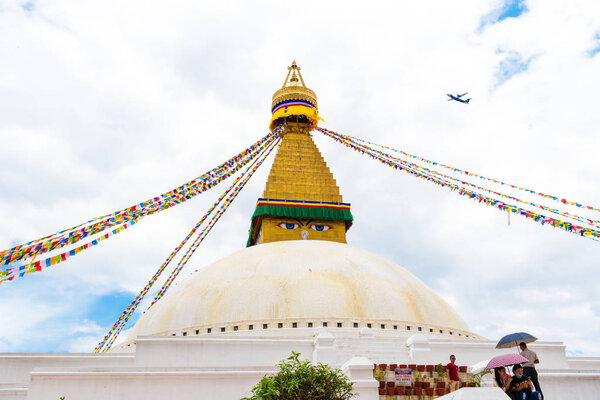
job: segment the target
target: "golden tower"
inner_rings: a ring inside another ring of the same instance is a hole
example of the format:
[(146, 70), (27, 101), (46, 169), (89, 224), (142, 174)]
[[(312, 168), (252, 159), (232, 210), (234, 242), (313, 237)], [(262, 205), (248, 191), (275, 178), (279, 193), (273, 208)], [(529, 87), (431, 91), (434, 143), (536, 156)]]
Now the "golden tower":
[(338, 187), (326, 163), (312, 139), (310, 131), (319, 121), (316, 94), (306, 86), (295, 60), (290, 67), (282, 88), (276, 91), (273, 96), (270, 129), (283, 125), (282, 141), (268, 178), (263, 196), (258, 199), (256, 210), (253, 214), (248, 246), (264, 243), (289, 240), (322, 240), (346, 243), (346, 232), (352, 223), (352, 217), (349, 203), (344, 203)]

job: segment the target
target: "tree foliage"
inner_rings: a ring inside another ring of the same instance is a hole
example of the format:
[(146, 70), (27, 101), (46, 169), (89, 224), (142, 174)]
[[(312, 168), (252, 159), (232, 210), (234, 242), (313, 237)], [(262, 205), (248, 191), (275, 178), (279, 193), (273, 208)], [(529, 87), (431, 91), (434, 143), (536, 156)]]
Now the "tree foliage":
[(466, 383), (469, 384), (474, 384), (478, 387), (482, 386), (481, 385), (482, 380), (484, 375), (489, 374), (493, 372), (489, 370), (483, 370), (475, 374), (471, 374), (470, 377), (471, 379)]
[(299, 361), (300, 353), (292, 352), (291, 356), (279, 363), (279, 372), (272, 376), (264, 376), (259, 383), (252, 388), (252, 397), (241, 399), (245, 400), (348, 400), (355, 396), (352, 383), (340, 370), (321, 363), (313, 365), (307, 360)]

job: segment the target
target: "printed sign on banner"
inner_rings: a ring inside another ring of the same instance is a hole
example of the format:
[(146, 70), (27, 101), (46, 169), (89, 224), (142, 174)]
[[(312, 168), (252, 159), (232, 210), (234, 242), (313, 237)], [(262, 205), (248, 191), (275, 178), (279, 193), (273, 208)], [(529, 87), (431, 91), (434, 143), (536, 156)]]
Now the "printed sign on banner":
[(395, 371), (396, 386), (411, 386), (412, 384), (412, 372), (410, 368), (397, 368)]

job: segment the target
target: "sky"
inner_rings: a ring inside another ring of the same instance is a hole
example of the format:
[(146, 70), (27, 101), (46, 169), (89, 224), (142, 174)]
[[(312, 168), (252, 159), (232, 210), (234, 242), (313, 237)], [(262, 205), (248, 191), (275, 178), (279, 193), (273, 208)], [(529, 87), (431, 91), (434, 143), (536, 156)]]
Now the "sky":
[[(138, 203), (195, 178), (267, 134), (272, 94), (281, 86), (293, 58), (300, 64), (305, 82), (317, 94), (324, 127), (507, 182), (599, 207), (598, 177), (600, 64), (600, 1), (526, 1), (318, 2), (232, 1), (212, 2), (102, 1), (0, 1), (0, 249), (5, 249)], [(475, 202), (413, 176), (393, 170), (315, 133), (314, 137), (339, 186), (345, 201), (352, 203), (354, 223), (347, 236), (349, 244), (389, 259), (409, 270), (441, 296), (462, 316), (472, 331), (493, 340), (515, 331), (527, 331), (542, 340), (563, 341), (569, 355), (600, 356), (600, 243), (516, 217)], [(224, 189), (224, 184), (185, 203), (154, 216), (55, 267), (0, 285), (0, 352), (90, 352), (155, 271)], [(257, 172), (186, 266), (179, 279), (245, 246), (251, 213), (263, 190), (272, 158)], [(467, 93), (472, 100), (468, 105), (447, 101), (446, 93)]]

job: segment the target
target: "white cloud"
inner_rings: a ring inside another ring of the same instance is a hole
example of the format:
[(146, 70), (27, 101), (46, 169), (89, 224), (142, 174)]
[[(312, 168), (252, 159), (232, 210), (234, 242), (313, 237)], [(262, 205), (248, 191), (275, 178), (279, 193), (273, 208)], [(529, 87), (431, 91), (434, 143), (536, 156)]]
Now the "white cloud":
[[(527, 1), (527, 13), (481, 28), (482, 20), (503, 5), (493, 0), (466, 5), (434, 0), (417, 4), (308, 1), (294, 6), (279, 2), (176, 3), (35, 1), (28, 10), (12, 3), (0, 4), (0, 120), (0, 249), (35, 238), (160, 194), (206, 171), (265, 134), (272, 93), (282, 84), (287, 65), (296, 57), (308, 85), (316, 91), (326, 127), (512, 183), (590, 203), (599, 198), (597, 157), (599, 116), (596, 110), (600, 57), (590, 55), (600, 31), (600, 7), (597, 2)], [(449, 300), (474, 331), (494, 339), (512, 330), (530, 330), (542, 339), (563, 340), (571, 353), (600, 354), (598, 280), (599, 244), (513, 216), (509, 228), (506, 215), (352, 153), (316, 134), (315, 138), (356, 218), (349, 235), (349, 242), (400, 263)], [(66, 337), (62, 350), (81, 350), (98, 339), (109, 325), (93, 321), (94, 299), (121, 290), (133, 297), (219, 194), (220, 187), (188, 203), (155, 216), (54, 268), (0, 286), (0, 301), (16, 310), (3, 313), (0, 333), (3, 352), (22, 348), (33, 341), (57, 342)], [(194, 257), (186, 273), (243, 247), (255, 199), (261, 195), (268, 170), (266, 164), (243, 192)], [(494, 88), (506, 54), (529, 64), (527, 69)], [(473, 99), (468, 106), (445, 101), (445, 93), (469, 91)]]

